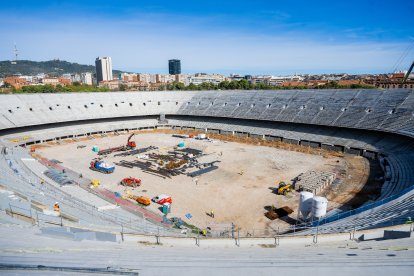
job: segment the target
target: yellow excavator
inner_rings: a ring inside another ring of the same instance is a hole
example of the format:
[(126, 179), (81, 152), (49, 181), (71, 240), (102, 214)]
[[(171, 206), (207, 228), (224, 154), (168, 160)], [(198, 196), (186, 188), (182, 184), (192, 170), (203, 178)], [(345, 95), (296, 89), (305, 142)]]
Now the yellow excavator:
[(293, 184), (288, 184), (282, 181), (282, 182), (279, 183), (279, 186), (277, 190), (277, 194), (280, 195), (285, 195), (285, 196), (290, 192), (293, 190), (292, 185)]

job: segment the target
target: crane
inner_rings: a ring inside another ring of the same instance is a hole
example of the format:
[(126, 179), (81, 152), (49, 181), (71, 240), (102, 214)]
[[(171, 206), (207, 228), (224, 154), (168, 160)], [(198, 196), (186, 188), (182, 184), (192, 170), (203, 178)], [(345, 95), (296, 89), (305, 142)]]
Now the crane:
[(408, 78), (414, 67), (414, 61), (413, 61), (409, 69), (403, 79), (401, 85), (404, 85)]

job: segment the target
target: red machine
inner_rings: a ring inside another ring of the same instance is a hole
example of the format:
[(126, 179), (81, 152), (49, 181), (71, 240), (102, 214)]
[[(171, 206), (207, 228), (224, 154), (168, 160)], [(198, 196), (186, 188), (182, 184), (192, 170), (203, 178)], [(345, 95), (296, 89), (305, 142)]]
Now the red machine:
[(136, 187), (141, 185), (141, 180), (139, 179), (134, 178), (130, 177), (126, 178), (125, 178), (121, 180), (120, 184), (124, 186), (131, 186), (135, 188)]
[(136, 145), (135, 141), (130, 141), (130, 140), (134, 135), (134, 133), (128, 137), (127, 144), (123, 146), (106, 149), (102, 150), (98, 152), (98, 155), (104, 155), (109, 154), (114, 152), (123, 151), (124, 151), (135, 148), (136, 146)]
[(130, 141), (130, 140), (134, 135), (134, 133), (130, 135), (127, 141), (127, 145), (128, 149), (131, 149), (136, 147), (136, 145), (135, 141)]
[(152, 197), (152, 201), (158, 204), (162, 205), (166, 203), (170, 203), (171, 205), (172, 201), (172, 197), (164, 194), (162, 194), (157, 196), (153, 198)]

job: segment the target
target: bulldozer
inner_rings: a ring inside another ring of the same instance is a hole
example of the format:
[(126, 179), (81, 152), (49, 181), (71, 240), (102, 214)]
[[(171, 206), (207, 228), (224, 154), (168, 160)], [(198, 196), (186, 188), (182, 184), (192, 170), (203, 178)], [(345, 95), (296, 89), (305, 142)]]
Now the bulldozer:
[(293, 190), (292, 185), (293, 184), (288, 184), (282, 181), (282, 182), (279, 183), (279, 186), (277, 190), (277, 194), (280, 195), (285, 195), (285, 196), (290, 192)]

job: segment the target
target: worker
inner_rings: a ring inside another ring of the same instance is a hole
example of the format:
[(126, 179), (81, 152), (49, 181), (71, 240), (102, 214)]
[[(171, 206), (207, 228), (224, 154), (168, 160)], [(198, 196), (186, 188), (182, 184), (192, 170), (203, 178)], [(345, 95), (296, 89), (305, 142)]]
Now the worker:
[(211, 209), (210, 215), (213, 219), (214, 217), (214, 211), (215, 210)]
[(56, 212), (60, 212), (60, 207), (58, 203), (59, 202), (55, 202), (54, 207), (54, 211)]
[(206, 236), (207, 232), (207, 230), (205, 229), (202, 230), (202, 235), (205, 236)]
[(244, 174), (244, 170), (241, 170), (240, 173), (240, 175), (243, 175)]
[(406, 225), (407, 224), (412, 224), (413, 222), (411, 218), (412, 217), (407, 217)]

